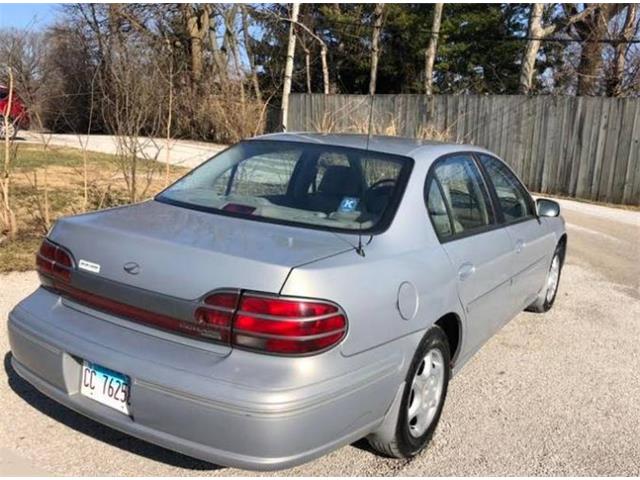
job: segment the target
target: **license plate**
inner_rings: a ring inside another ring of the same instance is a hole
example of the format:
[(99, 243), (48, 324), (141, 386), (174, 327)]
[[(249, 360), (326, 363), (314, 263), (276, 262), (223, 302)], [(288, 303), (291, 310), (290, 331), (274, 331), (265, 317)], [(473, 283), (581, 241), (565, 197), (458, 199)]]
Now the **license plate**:
[(102, 404), (129, 415), (129, 408), (130, 382), (127, 376), (104, 367), (84, 360), (82, 368), (80, 393)]

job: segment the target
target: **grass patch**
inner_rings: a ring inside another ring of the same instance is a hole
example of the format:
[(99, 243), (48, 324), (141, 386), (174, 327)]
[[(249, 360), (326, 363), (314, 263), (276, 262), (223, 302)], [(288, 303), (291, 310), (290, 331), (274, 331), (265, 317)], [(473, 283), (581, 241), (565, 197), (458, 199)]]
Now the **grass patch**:
[[(47, 229), (45, 220), (47, 203), (51, 223), (61, 216), (72, 215), (127, 204), (130, 198), (124, 176), (120, 167), (120, 159), (114, 155), (87, 152), (88, 196), (86, 206), (84, 200), (84, 164), (82, 150), (60, 147), (49, 147), (45, 150), (40, 144), (19, 143), (12, 165), (11, 184), (11, 204), (16, 216), (18, 227), (18, 237), (13, 241), (9, 241), (5, 232), (0, 231), (0, 273), (34, 269), (34, 256)], [(139, 164), (139, 184), (146, 184), (146, 177), (150, 179), (149, 186), (139, 200), (150, 198), (165, 187), (165, 165), (153, 161), (141, 160)], [(185, 174), (188, 169), (171, 165), (170, 178), (171, 182)]]

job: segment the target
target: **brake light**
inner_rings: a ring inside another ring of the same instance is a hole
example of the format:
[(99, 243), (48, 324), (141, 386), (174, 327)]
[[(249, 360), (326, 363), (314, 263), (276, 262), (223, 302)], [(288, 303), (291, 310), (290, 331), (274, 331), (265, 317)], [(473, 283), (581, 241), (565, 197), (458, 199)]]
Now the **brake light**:
[(304, 354), (315, 353), (329, 348), (340, 342), (346, 333), (347, 322), (345, 316), (337, 306), (331, 303), (304, 299), (284, 299), (245, 292), (241, 298), (233, 324), (232, 345), (275, 354)]
[(298, 355), (314, 353), (330, 348), (340, 342), (346, 334), (347, 322), (344, 313), (335, 305), (329, 302), (305, 299), (285, 299), (265, 294), (253, 293), (217, 292), (205, 298), (195, 313), (196, 322), (200, 325), (207, 325), (218, 328), (224, 334), (221, 340), (234, 346), (269, 353), (289, 355)]
[(39, 251), (36, 255), (36, 262), (37, 270), (42, 274), (52, 278), (66, 282), (70, 282), (71, 272), (73, 265), (73, 261), (70, 253), (61, 247), (53, 243), (44, 238)]

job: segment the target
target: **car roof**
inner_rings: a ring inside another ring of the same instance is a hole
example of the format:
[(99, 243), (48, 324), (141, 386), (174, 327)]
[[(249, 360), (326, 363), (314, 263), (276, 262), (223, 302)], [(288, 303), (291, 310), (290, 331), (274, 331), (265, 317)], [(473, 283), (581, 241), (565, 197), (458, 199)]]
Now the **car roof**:
[(486, 151), (485, 149), (471, 145), (430, 140), (425, 140), (405, 137), (372, 135), (367, 143), (368, 136), (364, 134), (354, 134), (306, 132), (289, 132), (287, 133), (274, 133), (254, 137), (255, 140), (269, 140), (299, 142), (341, 146), (399, 155), (415, 158), (425, 153), (433, 153), (439, 155), (460, 151)]

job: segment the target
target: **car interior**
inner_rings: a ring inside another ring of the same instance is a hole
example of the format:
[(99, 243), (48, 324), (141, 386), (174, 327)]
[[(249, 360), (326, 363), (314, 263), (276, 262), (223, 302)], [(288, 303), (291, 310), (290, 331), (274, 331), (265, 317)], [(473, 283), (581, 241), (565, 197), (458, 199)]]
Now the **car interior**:
[[(442, 191), (431, 191), (429, 195), (429, 209), (437, 228), (443, 228), (442, 232), (446, 231), (445, 217), (446, 211), (442, 211), (445, 205), (442, 201), (442, 195), (444, 195), (444, 200), (450, 209), (454, 224), (455, 235), (485, 226), (491, 223), (492, 219), (483, 193), (477, 179), (469, 169), (469, 164), (463, 159), (453, 158), (437, 166), (436, 171), (436, 176)], [(441, 198), (438, 202), (434, 196), (433, 203), (431, 197), (435, 195)]]
[[(363, 221), (369, 218), (378, 217), (384, 212), (394, 192), (398, 172), (389, 172), (390, 178), (372, 176), (367, 170), (366, 159), (361, 159), (359, 155), (349, 155), (345, 154), (304, 152), (295, 164), (286, 184), (274, 185), (269, 188), (262, 184), (261, 188), (267, 191), (261, 197), (275, 205), (321, 213), (333, 217), (343, 215), (358, 216)], [(345, 210), (341, 205), (346, 198), (353, 201), (351, 209)], [(252, 158), (242, 161), (251, 162)], [(250, 188), (254, 193), (257, 188)]]

